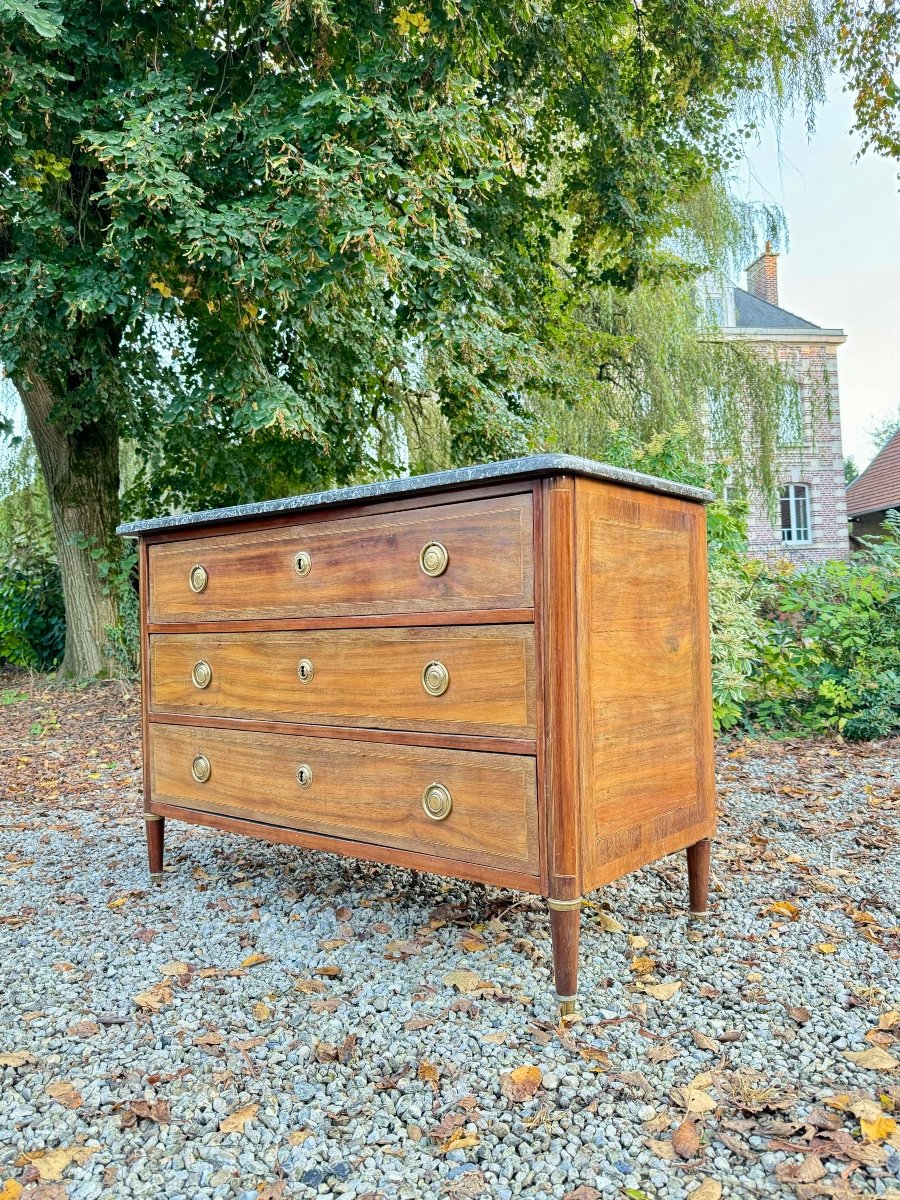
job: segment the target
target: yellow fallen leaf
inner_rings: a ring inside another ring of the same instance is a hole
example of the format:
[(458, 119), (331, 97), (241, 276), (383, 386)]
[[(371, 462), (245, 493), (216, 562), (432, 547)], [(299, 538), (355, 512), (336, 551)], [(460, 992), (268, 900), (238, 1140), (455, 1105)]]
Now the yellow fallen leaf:
[(688, 1200), (719, 1200), (722, 1195), (722, 1186), (716, 1179), (708, 1178), (702, 1182), (698, 1188), (688, 1194)]
[(818, 943), (815, 947), (818, 951), (820, 953), (824, 955), (829, 955), (835, 953), (838, 948), (836, 944), (832, 943)]
[(42, 1182), (57, 1182), (61, 1180), (66, 1169), (73, 1163), (83, 1165), (94, 1154), (99, 1150), (100, 1146), (69, 1146), (46, 1151), (40, 1151), (24, 1156), (32, 1163)]
[(38, 1060), (28, 1051), (14, 1051), (9, 1053), (0, 1055), (0, 1067), (6, 1067), (17, 1068), (30, 1063), (34, 1063)]
[(219, 1131), (225, 1133), (243, 1133), (246, 1125), (254, 1118), (259, 1109), (259, 1105), (254, 1103), (246, 1106), (222, 1119), (219, 1125)]
[(128, 900), (128, 896), (123, 896), (107, 903), (107, 909), (114, 910), (119, 908), (126, 904)]
[(264, 1021), (269, 1019), (272, 1015), (272, 1011), (268, 1006), (261, 1002), (257, 1002), (253, 1007), (252, 1011), (254, 1018), (258, 1021)]
[(453, 1150), (460, 1150), (470, 1148), (479, 1144), (479, 1138), (477, 1134), (466, 1134), (460, 1129), (456, 1129), (449, 1139), (438, 1149), (438, 1153), (445, 1154)]
[(64, 1081), (57, 1081), (48, 1085), (46, 1089), (47, 1094), (65, 1107), (72, 1109), (79, 1107), (83, 1102), (83, 1097), (80, 1092), (69, 1083)]
[(288, 1134), (287, 1140), (290, 1145), (295, 1146), (302, 1145), (312, 1134), (311, 1130), (305, 1129), (295, 1130)]
[(713, 1076), (708, 1072), (702, 1072), (682, 1089), (685, 1108), (689, 1114), (701, 1113), (715, 1110), (717, 1104), (716, 1100), (706, 1090), (713, 1084)]
[(504, 1044), (508, 1036), (507, 1032), (503, 1031), (499, 1031), (487, 1034), (482, 1037), (482, 1041), (492, 1044)]
[(630, 965), (630, 969), (637, 974), (646, 974), (653, 970), (655, 964), (652, 958), (645, 956), (638, 956), (633, 959)]
[(857, 1065), (866, 1069), (885, 1071), (891, 1071), (900, 1065), (900, 1061), (878, 1046), (859, 1052), (850, 1051), (845, 1052), (846, 1056)]
[(669, 1001), (680, 989), (683, 984), (679, 981), (659, 984), (642, 984), (643, 991), (655, 998), (664, 1001)]
[(189, 973), (190, 967), (188, 963), (180, 960), (171, 960), (162, 965), (160, 970), (163, 975), (170, 976), (181, 976)]
[(314, 994), (326, 992), (326, 986), (321, 980), (317, 980), (298, 978), (295, 984), (295, 989), (303, 994)]
[(872, 1119), (861, 1118), (860, 1123), (861, 1134), (868, 1141), (878, 1144), (890, 1138), (897, 1130), (897, 1123), (895, 1119), (882, 1113)]
[(243, 960), (240, 965), (241, 968), (248, 968), (268, 962), (270, 958), (268, 955), (260, 953), (254, 953)]
[(541, 1085), (543, 1076), (541, 1070), (536, 1066), (527, 1065), (516, 1068), (511, 1072), (500, 1075), (501, 1092), (509, 1099), (515, 1102), (521, 1102), (531, 1099)]
[(841, 1093), (826, 1097), (823, 1101), (824, 1106), (830, 1108), (843, 1112), (851, 1109), (853, 1102), (849, 1094), (845, 1093)]
[(635, 951), (646, 949), (648, 945), (647, 939), (640, 935), (628, 935), (628, 942)]
[(347, 944), (347, 940), (342, 938), (324, 940), (319, 943), (320, 947), (323, 951), (330, 952), (341, 948)]
[(437, 1090), (438, 1081), (440, 1072), (437, 1066), (427, 1060), (423, 1060), (418, 1067), (417, 1076), (419, 1081), (427, 1083)]
[(23, 1191), (22, 1185), (15, 1180), (8, 1178), (0, 1189), (0, 1200), (18, 1200)]
[(480, 975), (468, 969), (456, 969), (443, 976), (443, 984), (453, 987), (458, 991), (465, 994), (469, 994), (485, 990), (494, 990), (494, 985), (488, 981), (482, 979)]
[(770, 905), (766, 910), (768, 914), (787, 917), (792, 920), (796, 920), (799, 916), (800, 910), (799, 906), (790, 901), (776, 901)]
[(173, 996), (172, 990), (166, 985), (161, 983), (152, 986), (134, 997), (134, 1002), (140, 1007), (154, 1012), (159, 1011), (167, 1004), (172, 1002)]
[(892, 1010), (888, 1012), (880, 1015), (878, 1021), (878, 1030), (891, 1031), (895, 1029), (900, 1029), (900, 1011)]

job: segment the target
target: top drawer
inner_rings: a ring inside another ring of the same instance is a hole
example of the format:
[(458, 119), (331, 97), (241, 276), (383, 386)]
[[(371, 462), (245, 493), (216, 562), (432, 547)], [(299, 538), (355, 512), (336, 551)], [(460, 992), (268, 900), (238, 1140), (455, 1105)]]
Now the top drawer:
[(152, 545), (149, 549), (150, 623), (528, 608), (533, 606), (532, 497), (528, 493), (357, 517), (324, 519), (246, 533), (217, 535)]

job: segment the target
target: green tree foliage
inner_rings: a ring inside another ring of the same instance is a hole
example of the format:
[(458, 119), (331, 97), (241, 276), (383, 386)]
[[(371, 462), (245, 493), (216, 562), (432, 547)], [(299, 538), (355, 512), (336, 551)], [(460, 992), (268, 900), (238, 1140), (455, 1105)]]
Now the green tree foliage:
[(861, 136), (863, 150), (871, 148), (888, 157), (900, 159), (900, 10), (894, 0), (867, 0), (866, 4), (854, 0), (835, 0), (830, 14), (836, 35), (837, 58), (848, 87), (854, 93), (855, 129)]
[[(589, 341), (615, 312), (618, 293), (691, 274), (668, 242), (684, 224), (679, 208), (741, 152), (735, 109), (802, 59), (809, 36), (803, 4), (790, 16), (757, 0), (734, 6), (679, 0), (430, 3), (415, 7), (344, 0), (214, 0), (201, 4), (3, 0), (0, 15), (5, 68), (0, 85), (0, 355), (21, 393), (46, 480), (69, 616), (65, 669), (84, 675), (110, 668), (119, 606), (95, 565), (115, 556), (111, 535), (119, 512), (118, 442), (124, 434), (137, 442), (145, 465), (129, 498), (130, 509), (232, 502), (395, 470), (405, 451), (400, 429), (431, 430), (433, 448), (456, 462), (507, 456), (543, 439), (540, 410), (585, 376)], [(654, 386), (646, 363), (636, 393)], [(613, 328), (621, 346), (633, 333)]]
[(894, 412), (876, 424), (870, 431), (870, 437), (875, 446), (877, 451), (883, 450), (900, 429), (900, 406)]

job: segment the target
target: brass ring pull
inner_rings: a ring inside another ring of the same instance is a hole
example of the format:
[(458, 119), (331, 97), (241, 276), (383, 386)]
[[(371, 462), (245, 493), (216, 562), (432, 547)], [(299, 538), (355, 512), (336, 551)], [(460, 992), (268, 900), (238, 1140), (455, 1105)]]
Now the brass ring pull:
[(436, 697), (444, 694), (449, 686), (450, 679), (449, 672), (445, 665), (438, 661), (432, 661), (427, 664), (423, 670), (422, 679), (423, 686), (429, 694)]
[(436, 821), (445, 820), (450, 813), (452, 808), (452, 796), (448, 789), (442, 784), (434, 782), (425, 789), (422, 799), (422, 807), (427, 816)]
[(208, 582), (208, 574), (205, 568), (199, 564), (195, 564), (191, 569), (189, 573), (189, 585), (192, 591), (198, 594), (203, 592), (207, 586)]
[(212, 678), (212, 669), (210, 664), (205, 660), (200, 659), (193, 666), (191, 673), (192, 683), (199, 689), (204, 689), (208, 687)]
[(304, 658), (299, 661), (297, 668), (297, 672), (300, 682), (305, 684), (310, 682), (314, 675), (314, 668), (312, 662), (308, 658)]
[(313, 776), (312, 770), (309, 765), (304, 763), (297, 768), (296, 775), (297, 782), (300, 787), (307, 790), (311, 785)]
[(305, 551), (299, 551), (294, 558), (294, 567), (298, 576), (302, 577), (306, 577), (309, 573), (311, 569), (311, 557), (309, 553)]
[(191, 769), (193, 777), (198, 783), (204, 783), (209, 780), (211, 773), (211, 765), (208, 759), (204, 755), (200, 754), (193, 758)]
[(437, 541), (432, 541), (425, 544), (420, 553), (419, 559), (421, 568), (425, 574), (434, 577), (440, 576), (447, 568), (449, 560), (449, 554), (445, 546)]

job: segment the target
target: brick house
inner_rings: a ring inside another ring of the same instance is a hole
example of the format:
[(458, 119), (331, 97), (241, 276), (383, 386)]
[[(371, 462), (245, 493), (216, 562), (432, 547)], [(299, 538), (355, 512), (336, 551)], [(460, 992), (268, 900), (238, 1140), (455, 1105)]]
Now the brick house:
[(798, 563), (847, 558), (850, 552), (845, 493), (844, 460), (841, 433), (836, 349), (847, 339), (842, 329), (823, 328), (778, 306), (778, 256), (767, 242), (765, 251), (747, 268), (746, 288), (728, 288), (722, 307), (723, 332), (726, 337), (756, 343), (763, 352), (777, 357), (797, 380), (798, 417), (795, 429), (785, 429), (778, 457), (776, 474), (780, 484), (774, 524), (765, 496), (750, 496), (749, 551), (756, 557), (786, 557)]
[(851, 523), (851, 535), (854, 540), (859, 537), (876, 537), (884, 535), (882, 526), (889, 510), (900, 510), (900, 430), (898, 430), (869, 465), (848, 487), (846, 492), (848, 513)]

